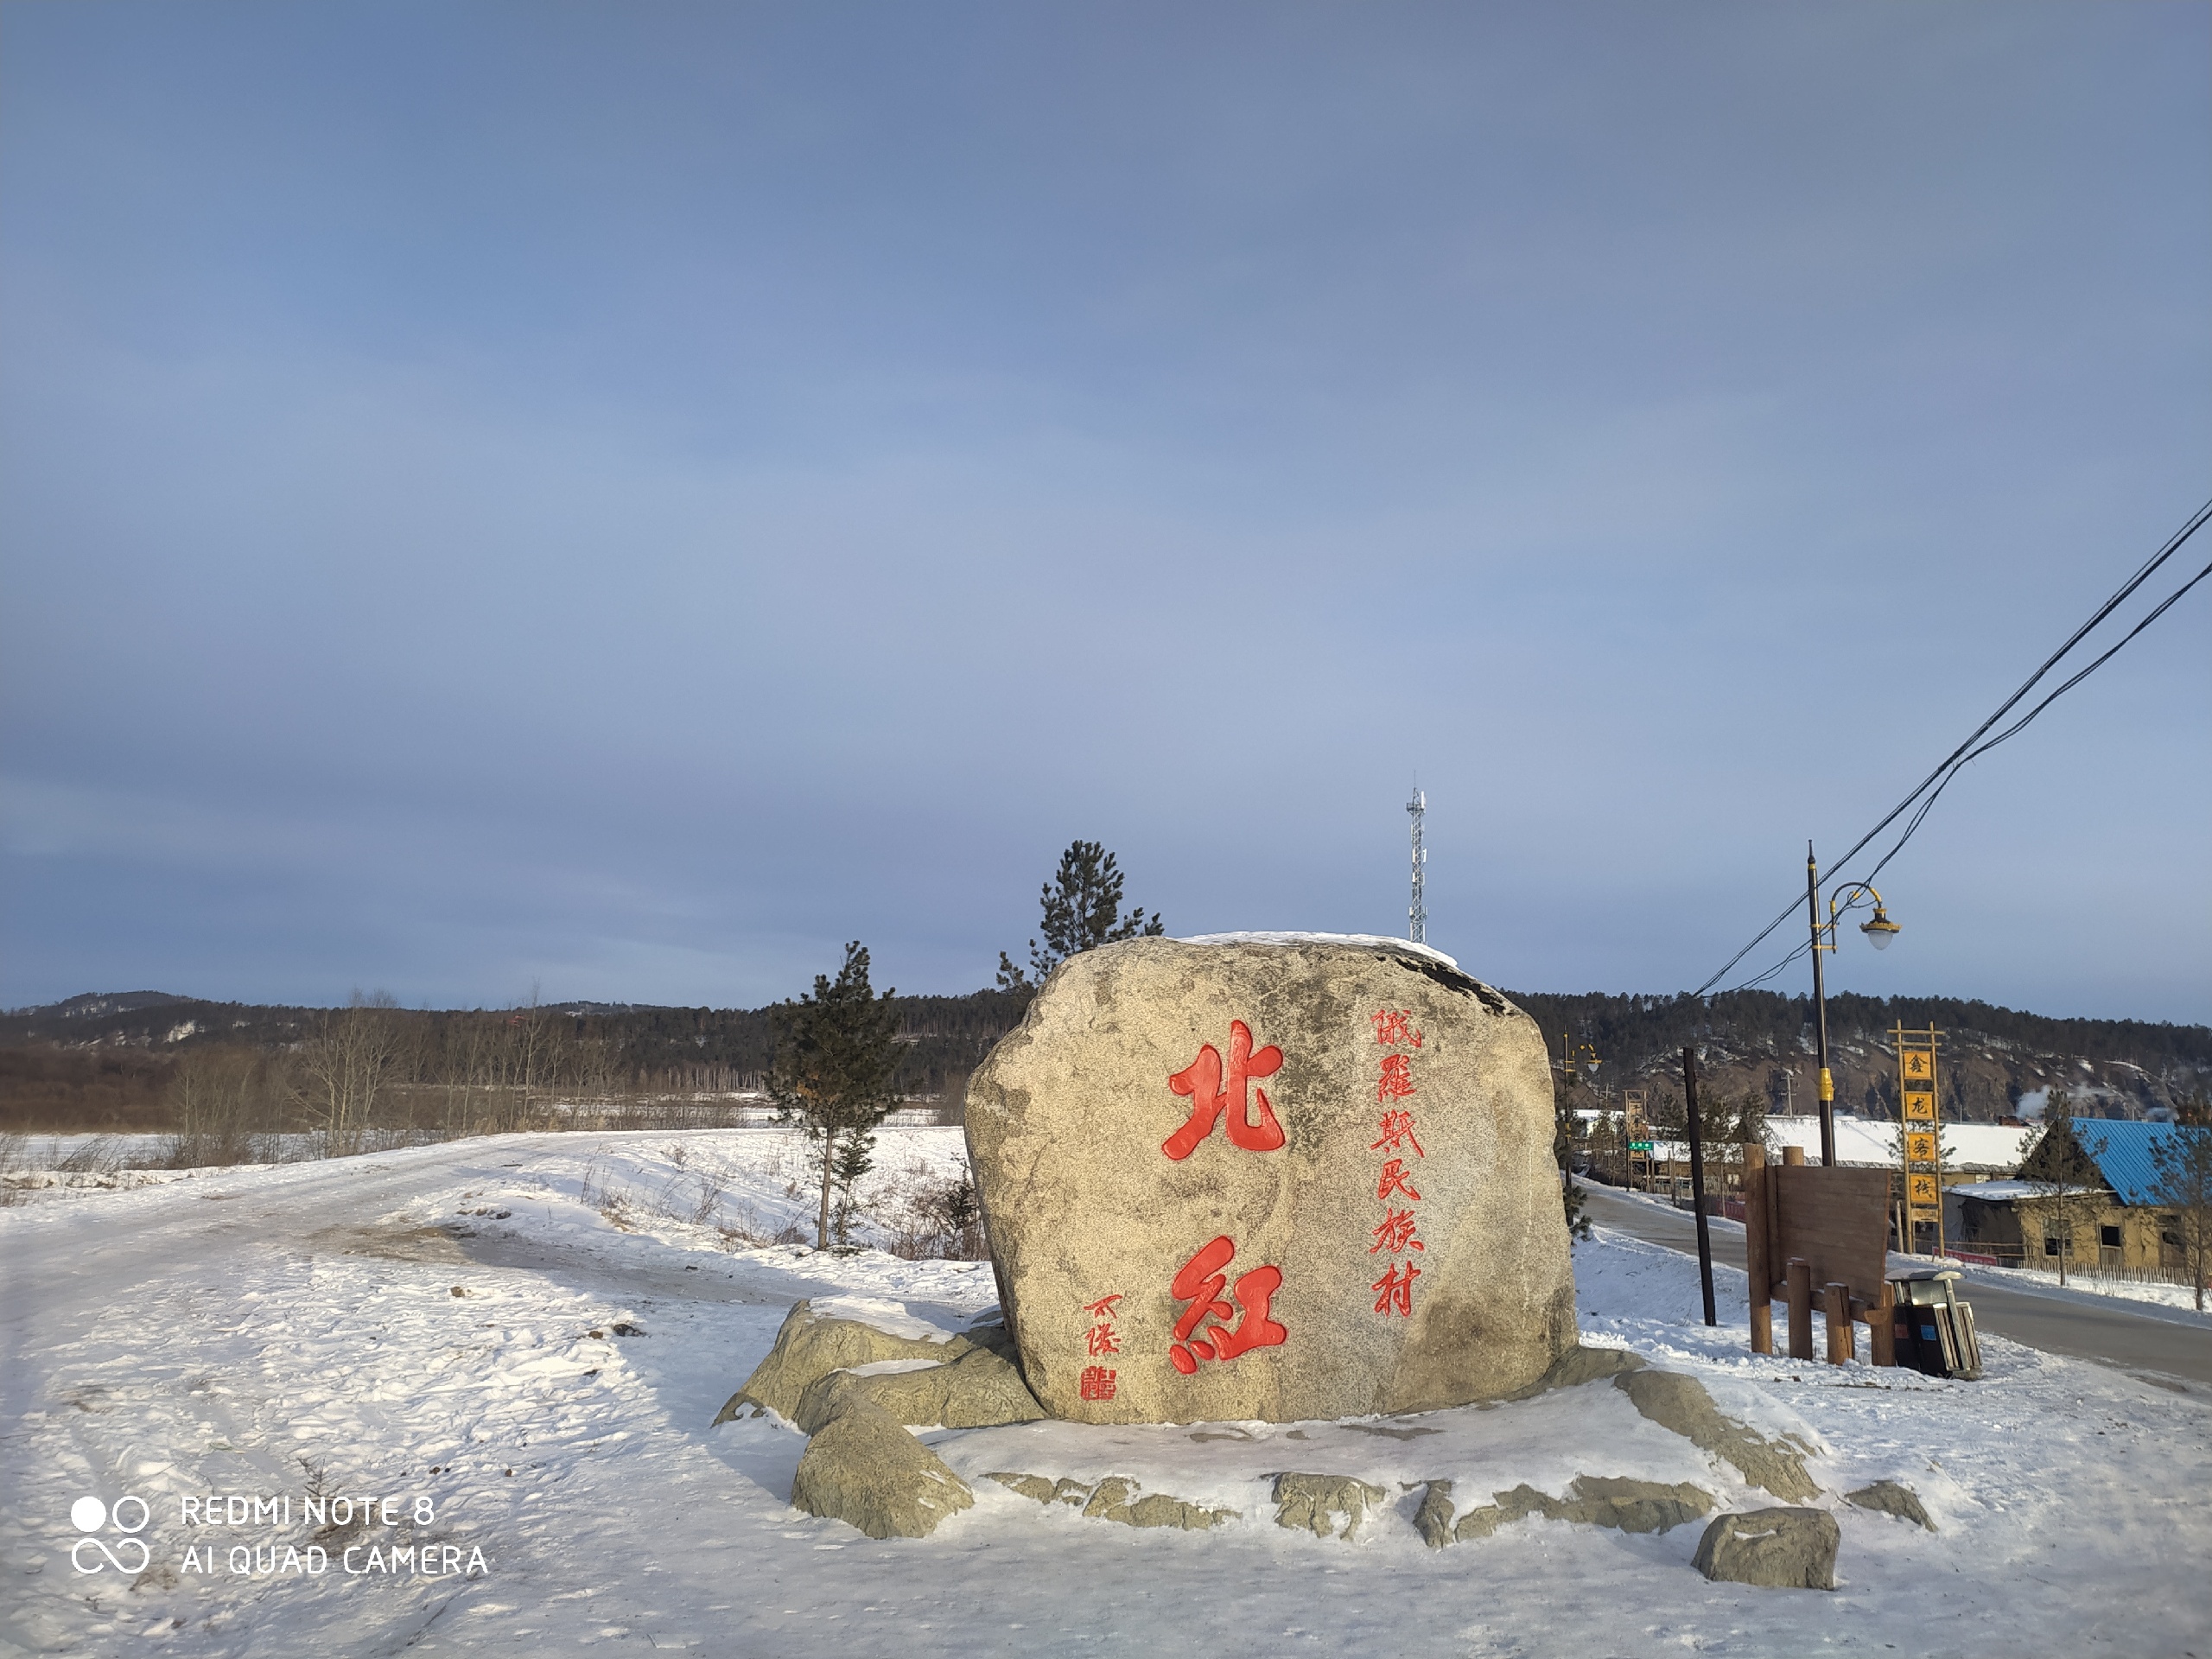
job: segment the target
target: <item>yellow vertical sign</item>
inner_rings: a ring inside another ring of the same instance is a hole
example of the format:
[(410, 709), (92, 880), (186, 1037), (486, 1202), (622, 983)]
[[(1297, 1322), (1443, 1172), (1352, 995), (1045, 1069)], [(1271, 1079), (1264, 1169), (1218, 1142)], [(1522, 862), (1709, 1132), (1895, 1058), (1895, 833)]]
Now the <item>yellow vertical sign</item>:
[(1942, 1033), (1934, 1027), (1910, 1032), (1900, 1024), (1892, 1029), (1897, 1058), (1901, 1118), (1899, 1140), (1904, 1180), (1905, 1236), (1899, 1243), (1906, 1250), (1916, 1249), (1919, 1228), (1933, 1228), (1938, 1254), (1943, 1250), (1937, 1051)]

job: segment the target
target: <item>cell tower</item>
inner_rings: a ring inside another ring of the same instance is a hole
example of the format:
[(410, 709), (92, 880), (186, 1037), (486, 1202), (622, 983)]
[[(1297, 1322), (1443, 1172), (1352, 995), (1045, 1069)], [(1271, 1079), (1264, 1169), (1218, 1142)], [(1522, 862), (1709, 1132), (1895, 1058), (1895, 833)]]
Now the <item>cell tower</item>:
[(1414, 943), (1425, 943), (1426, 912), (1424, 900), (1424, 874), (1426, 854), (1423, 841), (1425, 793), (1416, 787), (1407, 807), (1411, 821), (1411, 900), (1409, 907), (1410, 938)]

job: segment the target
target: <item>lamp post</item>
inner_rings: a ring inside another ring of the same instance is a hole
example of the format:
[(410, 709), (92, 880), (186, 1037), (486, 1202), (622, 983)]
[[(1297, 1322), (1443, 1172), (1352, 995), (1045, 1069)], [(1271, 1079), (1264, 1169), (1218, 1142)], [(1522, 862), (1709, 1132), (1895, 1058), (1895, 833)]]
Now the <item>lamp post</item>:
[(1856, 906), (1861, 894), (1872, 899), (1874, 916), (1859, 929), (1877, 950), (1885, 949), (1901, 929), (1887, 917), (1880, 894), (1867, 882), (1853, 883), (1840, 890), (1830, 899), (1828, 919), (1824, 925), (1820, 917), (1818, 868), (1811, 841), (1808, 844), (1808, 900), (1813, 966), (1819, 1115), (1822, 1166), (1832, 1166), (1835, 1164), (1832, 1075), (1829, 1068), (1821, 953), (1835, 950), (1835, 930), (1841, 915)]

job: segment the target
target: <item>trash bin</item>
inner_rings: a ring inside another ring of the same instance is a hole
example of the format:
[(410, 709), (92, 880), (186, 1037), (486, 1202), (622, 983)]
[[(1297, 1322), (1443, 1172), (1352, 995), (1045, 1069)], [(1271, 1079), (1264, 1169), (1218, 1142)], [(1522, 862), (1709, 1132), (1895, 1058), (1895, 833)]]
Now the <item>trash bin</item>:
[(1938, 1376), (1979, 1381), (1983, 1370), (1971, 1305), (1958, 1298), (1954, 1286), (1963, 1275), (1952, 1268), (1917, 1268), (1891, 1277), (1896, 1363)]

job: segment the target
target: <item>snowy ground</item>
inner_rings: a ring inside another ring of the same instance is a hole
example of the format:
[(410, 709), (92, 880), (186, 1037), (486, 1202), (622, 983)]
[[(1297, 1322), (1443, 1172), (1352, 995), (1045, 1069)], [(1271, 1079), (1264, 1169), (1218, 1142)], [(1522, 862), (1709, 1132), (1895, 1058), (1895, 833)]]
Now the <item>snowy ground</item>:
[[(1838, 1594), (1709, 1586), (1688, 1565), (1700, 1528), (1638, 1536), (1536, 1520), (1433, 1552), (1411, 1529), (1411, 1492), (1349, 1542), (1274, 1527), (1264, 1477), (1281, 1469), (1358, 1474), (1380, 1484), (1452, 1477), (1463, 1504), (1521, 1478), (1557, 1493), (1573, 1473), (1664, 1473), (1621, 1466), (1637, 1428), (1610, 1389), (1370, 1425), (1215, 1425), (1109, 1432), (1056, 1424), (928, 1437), (957, 1468), (1082, 1469), (1238, 1509), (1245, 1518), (1208, 1535), (1137, 1530), (1041, 1507), (989, 1483), (930, 1540), (877, 1542), (786, 1507), (801, 1438), (770, 1419), (708, 1426), (798, 1297), (860, 1296), (950, 1332), (993, 1304), (988, 1266), (749, 1245), (808, 1213), (790, 1137), (744, 1131), (504, 1136), (325, 1163), (209, 1173), (137, 1189), (50, 1193), (0, 1213), (0, 1382), (10, 1432), (0, 1460), (0, 1652), (331, 1656), (639, 1647), (753, 1655), (1340, 1650), (1374, 1654), (2212, 1654), (2212, 1402), (1987, 1338), (1983, 1383), (1751, 1357), (1742, 1327), (1697, 1324), (1694, 1273), (1678, 1255), (1606, 1236), (1576, 1249), (1584, 1336), (1704, 1376), (1727, 1409), (1807, 1440), (1843, 1531)], [(276, 1563), (315, 1533), (296, 1506), (311, 1478), (334, 1493), (390, 1499), (394, 1516), (324, 1541), (362, 1566), (397, 1542), (455, 1562), (480, 1549), (484, 1574), (261, 1573), (226, 1571), (234, 1546)], [(124, 1535), (72, 1526), (76, 1499), (143, 1497), (149, 1566), (135, 1578), (72, 1543), (89, 1535), (137, 1567)], [(887, 1135), (883, 1197), (958, 1168), (957, 1130)], [(1916, 1486), (1942, 1529), (1931, 1535), (1832, 1496), (1886, 1476)], [(185, 1525), (182, 1497), (289, 1496), (293, 1522)], [(1766, 1501), (1685, 1446), (1676, 1471), (1739, 1506)], [(1723, 1308), (1741, 1309), (1741, 1276), (1722, 1273)], [(203, 1547), (215, 1572), (179, 1571)]]

